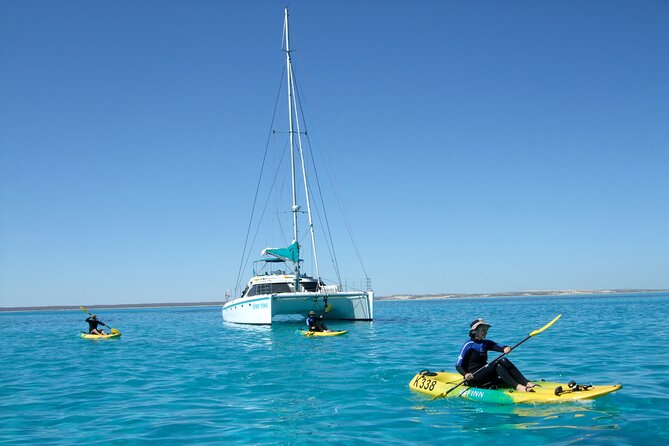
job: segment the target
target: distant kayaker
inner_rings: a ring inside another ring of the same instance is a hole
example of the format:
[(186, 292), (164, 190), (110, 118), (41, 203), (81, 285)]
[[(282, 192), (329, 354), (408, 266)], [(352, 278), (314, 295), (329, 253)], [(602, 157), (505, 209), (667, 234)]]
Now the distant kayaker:
[(90, 317), (85, 320), (89, 325), (89, 333), (92, 334), (102, 335), (106, 335), (106, 334), (103, 329), (98, 330), (98, 325), (107, 326), (105, 323), (97, 319), (97, 315), (91, 315)]
[(306, 321), (306, 323), (309, 327), (309, 331), (316, 331), (318, 332), (329, 331), (325, 325), (322, 321), (323, 315), (317, 317), (315, 311), (311, 310), (308, 314)]
[(533, 392), (536, 385), (525, 378), (515, 365), (505, 357), (485, 367), (488, 363), (487, 352), (491, 350), (502, 353), (507, 353), (511, 352), (511, 347), (498, 344), (494, 341), (485, 339), (490, 325), (482, 319), (476, 319), (470, 324), (469, 339), (462, 347), (455, 366), (458, 372), (463, 375), (469, 386), (483, 388), (489, 388), (495, 386), (511, 387), (524, 392)]

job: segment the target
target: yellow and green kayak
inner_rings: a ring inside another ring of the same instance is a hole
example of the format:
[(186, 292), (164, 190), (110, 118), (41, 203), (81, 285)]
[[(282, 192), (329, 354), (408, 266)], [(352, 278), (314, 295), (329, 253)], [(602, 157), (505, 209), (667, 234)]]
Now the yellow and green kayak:
[(616, 391), (622, 388), (622, 384), (604, 385), (579, 385), (573, 382), (567, 383), (550, 382), (541, 380), (537, 382), (538, 386), (534, 388), (534, 392), (519, 392), (511, 388), (489, 389), (475, 388), (462, 385), (449, 392), (453, 387), (462, 382), (463, 378), (460, 374), (447, 372), (432, 372), (425, 370), (415, 375), (409, 384), (411, 390), (436, 398), (449, 397), (458, 397), (474, 401), (496, 404), (509, 404), (528, 403), (532, 404), (545, 403), (556, 403), (580, 400), (588, 400), (597, 398)]
[(310, 337), (329, 336), (339, 336), (347, 333), (347, 331), (346, 330), (336, 331), (325, 331), (321, 332), (304, 330), (300, 330), (300, 333), (304, 336)]
[(99, 340), (116, 338), (121, 336), (121, 332), (116, 329), (112, 328), (111, 333), (104, 335), (99, 335), (87, 333), (80, 333), (80, 337), (84, 339)]

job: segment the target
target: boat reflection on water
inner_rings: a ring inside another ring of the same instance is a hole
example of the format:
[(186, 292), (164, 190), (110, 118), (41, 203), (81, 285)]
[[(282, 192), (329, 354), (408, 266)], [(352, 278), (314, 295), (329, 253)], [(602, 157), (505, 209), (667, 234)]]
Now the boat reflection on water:
[(223, 321), (222, 324), (224, 331), (227, 335), (232, 335), (230, 341), (238, 348), (243, 348), (246, 350), (254, 350), (260, 347), (268, 349), (272, 348), (274, 336), (270, 325), (242, 325)]
[(611, 405), (601, 401), (582, 401), (548, 405), (542, 404), (504, 405), (482, 404), (458, 399), (433, 401), (430, 405), (417, 406), (413, 408), (435, 416), (448, 415), (449, 420), (455, 415), (461, 421), (456, 425), (439, 427), (457, 428), (463, 432), (499, 430), (533, 430), (560, 429), (581, 430), (586, 431), (595, 430), (620, 429), (619, 421), (619, 411), (615, 405)]

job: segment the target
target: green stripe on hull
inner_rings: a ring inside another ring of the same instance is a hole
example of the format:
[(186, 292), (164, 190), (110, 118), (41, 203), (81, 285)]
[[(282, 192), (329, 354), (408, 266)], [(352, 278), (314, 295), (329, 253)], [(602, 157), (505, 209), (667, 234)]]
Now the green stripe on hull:
[(461, 390), (457, 389), (452, 392), (461, 397), (473, 401), (497, 404), (514, 404), (515, 402), (511, 396), (503, 391), (486, 389), (471, 388), (465, 387), (463, 393)]

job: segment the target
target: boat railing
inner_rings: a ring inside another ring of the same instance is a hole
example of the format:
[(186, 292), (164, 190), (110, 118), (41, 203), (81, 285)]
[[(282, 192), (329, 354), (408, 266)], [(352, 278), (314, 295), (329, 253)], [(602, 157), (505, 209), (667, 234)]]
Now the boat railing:
[(329, 293), (342, 292), (367, 292), (372, 290), (371, 278), (363, 278), (361, 279), (343, 279), (340, 284), (333, 284), (324, 286), (324, 291)]

